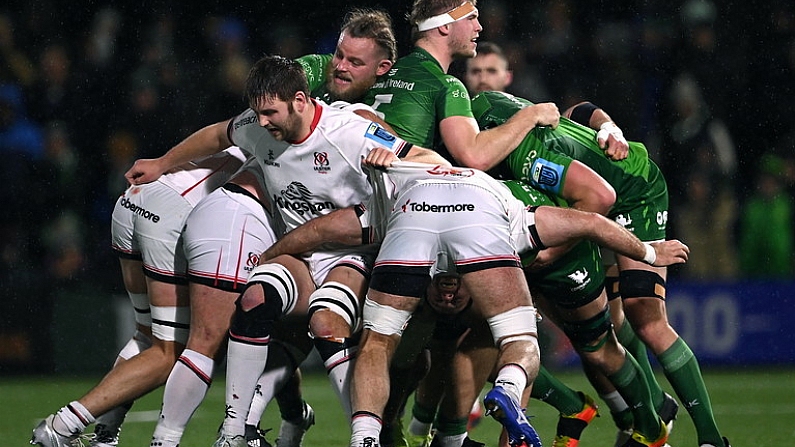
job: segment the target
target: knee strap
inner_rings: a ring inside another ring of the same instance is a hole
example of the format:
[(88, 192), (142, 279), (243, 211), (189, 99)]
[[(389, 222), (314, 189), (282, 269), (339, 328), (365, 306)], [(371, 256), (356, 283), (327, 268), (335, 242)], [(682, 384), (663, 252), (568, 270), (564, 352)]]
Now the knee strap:
[[(562, 328), (574, 347), (585, 352), (594, 352), (599, 350), (607, 341), (608, 337), (603, 335), (609, 334), (613, 329), (607, 306), (602, 311), (592, 318), (585, 320), (573, 322), (564, 322)], [(598, 340), (595, 345), (588, 345), (592, 342)]]
[(309, 302), (309, 314), (310, 316), (315, 312), (322, 309), (327, 309), (341, 316), (348, 324), (353, 332), (357, 331), (361, 317), (359, 301), (357, 296), (350, 287), (339, 282), (330, 281), (325, 283), (310, 295)]
[(655, 297), (664, 300), (666, 295), (665, 280), (658, 274), (652, 271), (644, 270), (628, 270), (620, 272), (619, 281), (619, 288), (622, 299), (633, 298)]
[(620, 284), (619, 277), (611, 276), (607, 276), (604, 282), (604, 286), (608, 301), (612, 301), (621, 297), (620, 288)]
[(240, 298), (235, 302), (236, 308), (231, 321), (230, 328), (230, 335), (236, 338), (240, 337), (247, 338), (268, 338), (272, 333), (274, 322), (281, 317), (281, 304), (279, 296), (267, 298), (265, 303), (259, 305), (247, 311), (243, 310), (240, 305)]
[(280, 314), (284, 315), (288, 314), (295, 308), (298, 298), (297, 286), (291, 273), (287, 268), (279, 264), (264, 264), (256, 267), (251, 271), (247, 283), (246, 288), (258, 284), (262, 286), (265, 292), (266, 302), (274, 297), (279, 297)]

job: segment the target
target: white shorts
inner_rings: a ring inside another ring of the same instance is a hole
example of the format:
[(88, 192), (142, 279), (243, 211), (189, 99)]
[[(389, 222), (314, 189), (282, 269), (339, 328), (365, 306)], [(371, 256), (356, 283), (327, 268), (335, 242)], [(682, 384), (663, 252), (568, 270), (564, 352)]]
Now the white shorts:
[[(395, 209), (389, 218), (387, 231), (373, 269), (373, 280), (378, 279), (377, 290), (403, 296), (423, 296), (425, 289), (421, 284), (411, 285), (405, 282), (417, 282), (418, 277), (430, 279), (438, 259), (444, 258), (455, 264), (443, 270), (461, 274), (498, 267), (520, 267), (519, 260), (512, 243), (507, 209), (503, 201), (490, 191), (480, 186), (460, 183), (421, 183), (402, 192), (396, 202)], [(394, 274), (414, 276), (415, 280), (381, 282), (377, 276)], [(385, 283), (391, 283), (385, 291)], [(409, 293), (401, 284), (408, 287)]]
[(344, 266), (352, 268), (360, 272), (367, 278), (369, 278), (378, 249), (378, 245), (367, 245), (328, 251), (317, 251), (303, 258), (307, 265), (314, 282), (317, 287), (325, 282), (326, 277), (333, 268), (340, 266)]
[(186, 265), (182, 252), (181, 234), (186, 219), (193, 206), (173, 189), (159, 182), (154, 182), (143, 185), (130, 187), (119, 197), (113, 210), (111, 227), (112, 247), (121, 257), (142, 260), (145, 275), (162, 282), (181, 284), (186, 284)]
[(183, 235), (184, 243), (184, 252), (188, 265), (188, 279), (192, 282), (231, 292), (240, 292), (246, 283), (250, 272), (259, 262), (259, 256), (277, 240), (277, 234), (272, 225), (273, 220), (260, 202), (242, 189), (232, 191), (233, 186), (226, 186), (216, 190), (202, 200), (189, 215)]

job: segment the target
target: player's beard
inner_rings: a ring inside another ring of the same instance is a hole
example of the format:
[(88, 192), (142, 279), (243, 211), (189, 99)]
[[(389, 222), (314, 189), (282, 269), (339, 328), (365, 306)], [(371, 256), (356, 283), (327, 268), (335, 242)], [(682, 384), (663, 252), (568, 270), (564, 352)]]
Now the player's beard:
[(277, 141), (296, 141), (300, 140), (302, 136), (299, 133), (301, 129), (302, 121), (300, 114), (296, 113), (292, 103), (287, 104), (288, 113), (283, 123), (278, 124), (272, 124), (267, 128), (270, 132), (272, 128), (277, 131), (277, 134), (271, 133)]
[(353, 103), (361, 101), (374, 82), (374, 79), (361, 80), (357, 80), (347, 73), (342, 75), (343, 79), (349, 80), (349, 83), (341, 87), (334, 82), (336, 77), (334, 69), (330, 68), (327, 73), (327, 88), (331, 94), (333, 100), (338, 100)]

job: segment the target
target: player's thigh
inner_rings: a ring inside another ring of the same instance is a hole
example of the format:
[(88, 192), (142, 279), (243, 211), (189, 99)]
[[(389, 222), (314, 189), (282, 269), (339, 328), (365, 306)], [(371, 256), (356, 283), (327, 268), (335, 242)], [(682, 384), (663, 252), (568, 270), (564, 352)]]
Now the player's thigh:
[(127, 291), (131, 293), (141, 294), (147, 292), (147, 285), (145, 276), (143, 272), (143, 265), (141, 260), (133, 259), (119, 258), (124, 286)]
[(462, 276), (462, 283), (469, 291), (473, 298), (476, 308), (487, 318), (520, 306), (532, 306), (533, 302), (524, 276), (520, 268), (516, 267), (497, 267), (467, 273)]
[(189, 283), (191, 316), (190, 323), (190, 334), (188, 345), (191, 349), (198, 350), (206, 355), (214, 355), (216, 352), (202, 352), (203, 349), (215, 350), (223, 341), (227, 334), (235, 308), (234, 304), (240, 293), (230, 292), (207, 286), (202, 284)]
[(168, 307), (189, 307), (188, 285), (162, 281), (146, 276), (147, 286), (151, 306)]

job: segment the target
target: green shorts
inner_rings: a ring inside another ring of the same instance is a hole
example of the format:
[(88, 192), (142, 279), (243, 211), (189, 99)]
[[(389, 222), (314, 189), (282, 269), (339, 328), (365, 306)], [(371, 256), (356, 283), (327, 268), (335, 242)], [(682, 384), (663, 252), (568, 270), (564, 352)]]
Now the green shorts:
[(666, 236), (668, 213), (668, 195), (666, 181), (656, 164), (651, 163), (648, 181), (644, 187), (644, 191), (640, 192), (637, 196), (625, 201), (622, 206), (612, 211), (608, 216), (637, 236), (641, 241), (648, 242), (664, 240)]
[(555, 304), (563, 308), (572, 309), (580, 307), (598, 298), (602, 291), (605, 279), (605, 273), (598, 245), (589, 241), (582, 241), (550, 266), (542, 270), (531, 272), (525, 270), (526, 279), (532, 288), (536, 288)]

